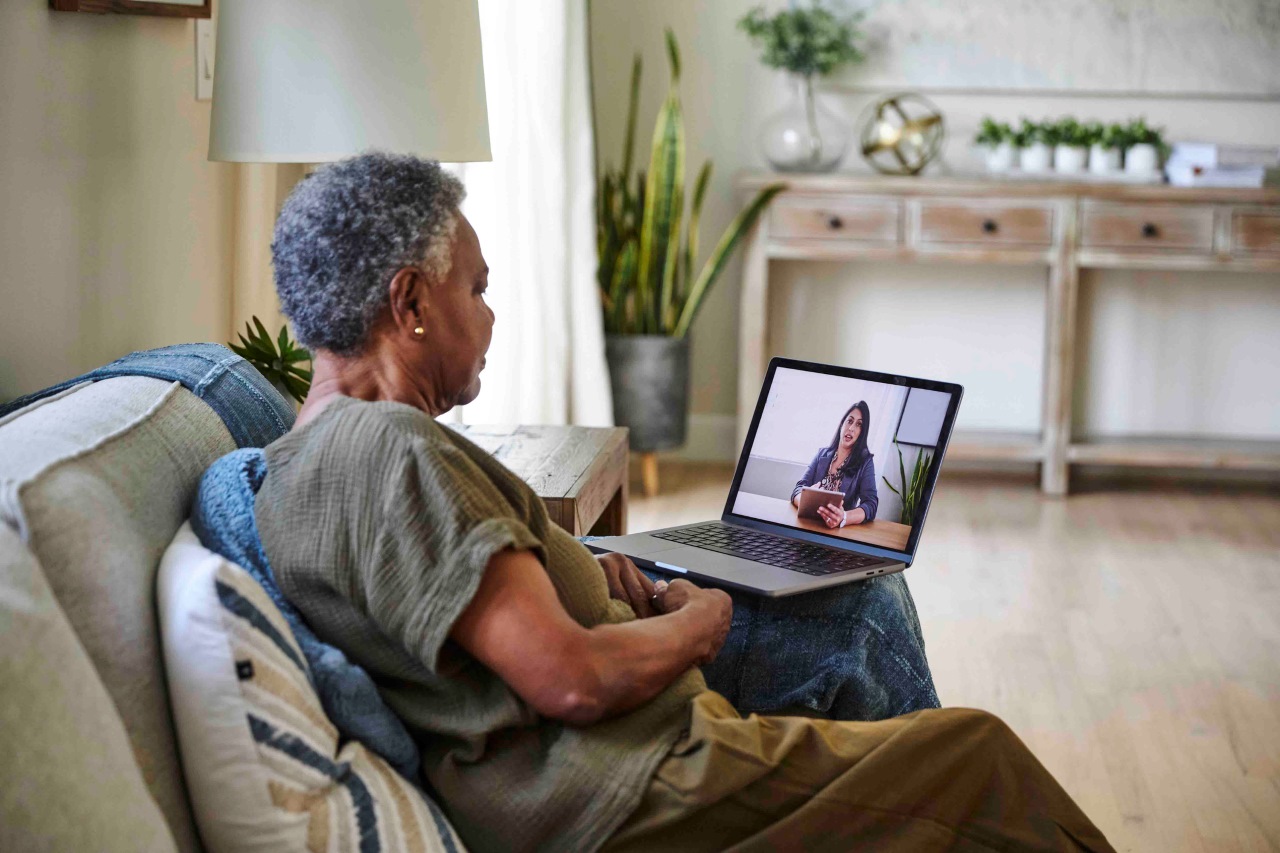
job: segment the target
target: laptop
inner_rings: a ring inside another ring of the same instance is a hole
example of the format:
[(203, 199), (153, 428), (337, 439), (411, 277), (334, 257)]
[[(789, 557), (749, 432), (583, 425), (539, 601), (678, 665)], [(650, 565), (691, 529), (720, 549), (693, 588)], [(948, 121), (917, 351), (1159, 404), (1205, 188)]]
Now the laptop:
[(594, 552), (621, 552), (643, 567), (776, 598), (902, 571), (912, 564), (963, 391), (955, 384), (774, 357), (770, 363), (720, 520), (595, 540), (587, 544)]

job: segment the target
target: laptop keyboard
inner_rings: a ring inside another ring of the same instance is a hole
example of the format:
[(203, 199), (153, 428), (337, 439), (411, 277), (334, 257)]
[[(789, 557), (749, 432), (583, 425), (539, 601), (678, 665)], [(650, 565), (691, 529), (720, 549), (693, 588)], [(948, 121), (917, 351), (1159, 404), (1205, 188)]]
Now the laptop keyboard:
[(657, 538), (718, 552), (810, 575), (819, 576), (863, 568), (882, 563), (882, 559), (813, 545), (750, 529), (730, 526), (714, 522), (650, 534)]

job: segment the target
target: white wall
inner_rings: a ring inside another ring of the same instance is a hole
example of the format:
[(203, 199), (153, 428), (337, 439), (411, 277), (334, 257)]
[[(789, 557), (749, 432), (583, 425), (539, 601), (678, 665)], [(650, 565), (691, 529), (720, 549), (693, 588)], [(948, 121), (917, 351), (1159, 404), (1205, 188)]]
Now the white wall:
[(875, 455), (878, 470), (892, 447), (892, 441), (906, 395), (906, 387), (781, 368), (776, 372), (751, 451), (751, 455), (809, 465), (818, 449), (828, 446), (849, 407), (860, 400), (867, 403), (871, 415), (866, 446)]
[[(776, 262), (771, 265), (770, 350), (778, 354), (957, 381), (967, 388), (957, 427), (1031, 431), (1039, 427), (1045, 273), (1041, 268)], [(1097, 433), (1144, 432), (1280, 436), (1280, 309), (1280, 276), (1192, 273), (1086, 272), (1082, 281), (1082, 353), (1077, 429)], [(667, 78), (661, 31), (672, 25), (684, 52), (683, 95), (690, 179), (706, 156), (717, 164), (704, 211), (703, 244), (712, 245), (741, 202), (732, 187), (735, 172), (764, 168), (755, 146), (759, 123), (784, 103), (786, 92), (777, 73), (763, 68), (736, 22), (756, 0), (591, 0), (593, 68), (600, 157), (619, 162), (631, 58), (639, 50), (645, 61), (639, 140), (646, 147)], [(1280, 144), (1280, 103), (1272, 101), (1022, 95), (930, 94), (949, 122), (946, 162), (957, 171), (980, 167), (969, 143), (983, 114), (1009, 120), (1067, 114), (1107, 121), (1143, 114), (1175, 138)], [(735, 409), (738, 257), (720, 281), (694, 329), (693, 409), (696, 421), (725, 425)], [(826, 96), (852, 121), (873, 98), (871, 94), (846, 92)], [(855, 152), (842, 168), (863, 168)]]
[(34, 390), (137, 349), (185, 341), (226, 340), (230, 325), (232, 217), (235, 183), (231, 166), (206, 162), (209, 103), (194, 101), (194, 26), (189, 20), (51, 12), (45, 0), (5, 0), (0, 3), (0, 400)]

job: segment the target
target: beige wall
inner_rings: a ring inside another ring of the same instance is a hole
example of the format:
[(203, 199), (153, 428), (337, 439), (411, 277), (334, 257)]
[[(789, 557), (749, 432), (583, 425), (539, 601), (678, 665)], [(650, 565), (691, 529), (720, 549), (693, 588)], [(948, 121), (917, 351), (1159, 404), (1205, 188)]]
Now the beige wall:
[[(968, 390), (959, 421), (968, 428), (1038, 429), (1043, 329), (1044, 272), (1035, 268), (925, 266), (775, 262), (771, 267), (770, 350), (782, 354), (961, 381)], [(1082, 316), (1088, 336), (1084, 349), (1077, 429), (1092, 432), (1154, 432), (1280, 436), (1280, 334), (1279, 277), (1109, 272), (1084, 274)], [(591, 0), (594, 88), (601, 156), (618, 163), (631, 58), (639, 50), (646, 61), (640, 140), (646, 145), (667, 78), (661, 30), (673, 26), (684, 52), (683, 100), (689, 143), (689, 175), (705, 157), (713, 157), (717, 171), (706, 202), (703, 243), (710, 246), (737, 208), (732, 176), (741, 170), (764, 167), (756, 151), (756, 129), (786, 98), (776, 73), (762, 67), (735, 22), (759, 0)], [(1007, 119), (1067, 114), (1112, 121), (1143, 113), (1177, 138), (1280, 144), (1280, 103), (1252, 101), (983, 95), (930, 95), (950, 123), (947, 160), (956, 171), (979, 167), (968, 143), (984, 113)], [(738, 258), (721, 280), (694, 329), (694, 441), (700, 421), (722, 437), (735, 406)], [(853, 119), (871, 95), (828, 94), (831, 103)], [(860, 158), (852, 154), (843, 169), (862, 169)]]
[(194, 100), (194, 35), (191, 21), (119, 15), (101, 16), (48, 11), (46, 0), (0, 1), (0, 400), (31, 391), (136, 349), (187, 341), (226, 340), (231, 321), (233, 166), (205, 162), (210, 104)]

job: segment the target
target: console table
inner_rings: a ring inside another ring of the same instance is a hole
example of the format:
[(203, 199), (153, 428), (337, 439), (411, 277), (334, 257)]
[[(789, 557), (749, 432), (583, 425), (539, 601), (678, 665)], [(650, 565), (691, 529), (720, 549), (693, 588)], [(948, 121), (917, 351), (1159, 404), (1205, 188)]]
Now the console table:
[(1043, 265), (1049, 269), (1041, 433), (1037, 435), (955, 434), (947, 454), (951, 459), (1040, 462), (1042, 488), (1048, 494), (1066, 494), (1071, 463), (1142, 466), (1280, 470), (1280, 442), (1146, 439), (1074, 440), (1070, 433), (1079, 269), (1280, 271), (1280, 189), (1219, 189), (1036, 180), (749, 174), (739, 179), (739, 189), (745, 193), (782, 179), (788, 184), (748, 237), (740, 301), (738, 435), (743, 441), (771, 354), (766, 319), (770, 259), (847, 260)]

